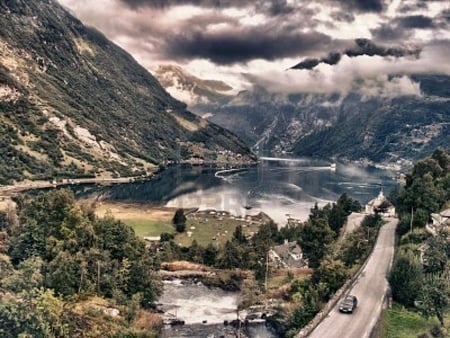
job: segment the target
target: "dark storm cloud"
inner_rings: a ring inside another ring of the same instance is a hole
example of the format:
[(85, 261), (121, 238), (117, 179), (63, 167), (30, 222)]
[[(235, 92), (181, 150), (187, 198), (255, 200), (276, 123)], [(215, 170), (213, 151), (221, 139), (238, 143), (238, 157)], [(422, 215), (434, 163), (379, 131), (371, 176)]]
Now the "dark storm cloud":
[(414, 16), (409, 16), (398, 18), (394, 21), (397, 21), (399, 26), (403, 28), (411, 29), (416, 28), (422, 29), (427, 28), (432, 28), (433, 26), (433, 19), (429, 17), (422, 15), (412, 15)]
[(390, 24), (384, 24), (377, 28), (372, 30), (371, 31), (375, 39), (383, 41), (394, 41), (403, 40), (410, 36), (411, 34), (410, 30), (401, 29), (397, 26), (399, 25), (388, 23)]
[(367, 12), (381, 12), (384, 8), (383, 4), (383, 0), (332, 0), (335, 4), (337, 3), (348, 10), (352, 11)]
[(176, 59), (204, 58), (218, 64), (230, 64), (249, 61), (253, 59), (260, 59), (273, 60), (280, 58), (294, 56), (304, 53), (316, 53), (328, 49), (335, 48), (342, 44), (338, 41), (333, 40), (329, 36), (315, 32), (310, 33), (294, 32), (288, 28), (283, 31), (277, 31), (273, 29), (268, 29), (264, 30), (259, 27), (243, 30), (235, 33), (229, 32), (218, 34), (210, 34), (203, 32), (197, 32), (192, 34), (180, 35), (174, 36), (168, 43), (166, 52), (167, 56)]
[(289, 14), (293, 12), (294, 12), (295, 8), (294, 7), (287, 4), (287, 0), (280, 0), (276, 1), (271, 1), (270, 5), (268, 9), (268, 13), (272, 16), (275, 16)]
[(371, 32), (376, 40), (387, 41), (398, 41), (406, 39), (410, 37), (413, 29), (432, 29), (438, 26), (438, 24), (434, 22), (433, 18), (427, 16), (421, 15), (413, 15), (409, 16), (398, 17), (388, 23), (383, 24), (379, 27), (371, 30)]
[(401, 57), (409, 55), (414, 55), (418, 57), (420, 53), (420, 49), (408, 49), (396, 47), (389, 47), (379, 46), (367, 39), (356, 39), (355, 41), (356, 47), (347, 50), (342, 53), (329, 53), (326, 57), (318, 59), (309, 58), (292, 67), (292, 69), (312, 69), (321, 63), (332, 65), (338, 64), (343, 54), (349, 57), (355, 57), (364, 55), (371, 56), (380, 56), (384, 57), (386, 56)]
[(119, 0), (123, 3), (132, 8), (148, 7), (151, 8), (166, 8), (183, 5), (192, 5), (205, 8), (227, 8), (231, 7), (244, 8), (251, 7), (258, 11), (264, 12), (272, 16), (284, 15), (293, 12), (295, 8), (287, 3), (287, 0), (273, 0), (269, 1), (265, 0)]
[(447, 22), (449, 22), (450, 24), (450, 9), (446, 10), (445, 9), (442, 13), (441, 11), (440, 17)]
[(353, 22), (355, 19), (353, 13), (346, 11), (338, 11), (331, 13), (330, 17), (337, 21), (342, 22)]
[(424, 1), (419, 1), (413, 4), (402, 4), (399, 10), (399, 12), (404, 13), (424, 9), (428, 9), (428, 4)]

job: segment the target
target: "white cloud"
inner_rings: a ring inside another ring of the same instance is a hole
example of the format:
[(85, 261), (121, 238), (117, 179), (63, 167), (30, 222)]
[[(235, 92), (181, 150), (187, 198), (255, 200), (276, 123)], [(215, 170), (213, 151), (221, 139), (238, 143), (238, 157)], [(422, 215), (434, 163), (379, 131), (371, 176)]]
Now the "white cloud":
[(303, 70), (292, 70), (281, 72), (272, 69), (266, 72), (246, 76), (254, 83), (266, 87), (270, 92), (281, 93), (297, 93), (301, 92), (322, 93), (328, 93), (337, 92), (345, 94), (352, 90), (356, 90), (367, 95), (395, 96), (402, 95), (420, 95), (419, 86), (404, 75), (426, 73), (441, 73), (450, 74), (450, 64), (444, 61), (450, 53), (450, 46), (437, 44), (426, 47), (422, 52), (420, 60), (413, 57), (394, 58), (375, 56), (360, 56), (352, 58), (344, 55), (339, 63), (334, 66), (320, 63), (313, 71)]
[(388, 75), (381, 75), (377, 77), (365, 79), (361, 84), (359, 88), (359, 92), (365, 96), (372, 97), (389, 97), (389, 98), (406, 95), (421, 96), (420, 85), (419, 83), (413, 81), (407, 76), (396, 77), (389, 79)]

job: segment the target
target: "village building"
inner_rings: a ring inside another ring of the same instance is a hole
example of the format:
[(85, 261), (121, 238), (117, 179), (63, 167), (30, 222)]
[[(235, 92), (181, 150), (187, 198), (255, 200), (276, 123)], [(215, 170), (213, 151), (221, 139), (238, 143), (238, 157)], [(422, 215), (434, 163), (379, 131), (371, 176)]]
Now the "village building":
[(428, 226), (426, 226), (430, 228), (435, 232), (436, 232), (446, 227), (450, 227), (450, 208), (437, 213), (433, 213), (429, 216), (431, 216), (432, 223)]
[(277, 268), (298, 268), (307, 266), (307, 261), (303, 257), (303, 253), (301, 248), (296, 241), (289, 242), (286, 240), (282, 245), (274, 246), (269, 252), (269, 258), (274, 266)]
[(375, 214), (377, 211), (380, 215), (384, 216), (389, 217), (395, 217), (395, 208), (392, 204), (384, 195), (382, 190), (381, 190), (378, 196), (374, 199), (373, 199), (366, 204), (365, 209), (366, 214)]

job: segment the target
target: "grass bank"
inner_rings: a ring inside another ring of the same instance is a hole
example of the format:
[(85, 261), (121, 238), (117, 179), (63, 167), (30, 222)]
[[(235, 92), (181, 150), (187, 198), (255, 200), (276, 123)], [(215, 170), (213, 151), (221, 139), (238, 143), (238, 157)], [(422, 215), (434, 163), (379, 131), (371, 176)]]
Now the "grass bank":
[[(441, 328), (437, 319), (435, 318), (426, 319), (416, 312), (411, 311), (400, 305), (394, 303), (393, 308), (384, 310), (382, 315), (380, 329), (380, 338), (399, 338), (428, 337), (449, 337), (450, 332), (447, 328), (450, 320), (450, 315), (447, 313), (445, 320), (445, 328)], [(442, 329), (442, 335), (436, 335), (436, 328)]]
[(95, 206), (95, 212), (97, 216), (102, 217), (109, 215), (124, 222), (132, 227), (138, 236), (143, 237), (151, 236), (149, 237), (158, 236), (164, 232), (174, 233), (174, 228), (172, 224), (172, 219), (176, 209), (158, 206), (154, 206), (142, 204), (115, 202), (98, 202)]

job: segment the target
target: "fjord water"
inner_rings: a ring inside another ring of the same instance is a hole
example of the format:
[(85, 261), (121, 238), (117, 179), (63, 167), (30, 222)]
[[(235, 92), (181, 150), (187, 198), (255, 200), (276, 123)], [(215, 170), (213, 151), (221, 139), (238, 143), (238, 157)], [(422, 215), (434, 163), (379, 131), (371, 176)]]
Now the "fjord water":
[(346, 193), (364, 203), (375, 197), (382, 188), (388, 192), (395, 183), (393, 172), (355, 164), (337, 164), (334, 171), (330, 166), (331, 162), (307, 159), (284, 160), (261, 161), (257, 166), (241, 169), (223, 169), (201, 166), (175, 166), (167, 168), (148, 181), (99, 188), (94, 191), (102, 199), (129, 202), (140, 202), (179, 207), (224, 210), (236, 215), (254, 214), (263, 211), (276, 221), (280, 226), (284, 225), (288, 217), (306, 219), (312, 206), (316, 203), (320, 205), (337, 200), (341, 194)]

